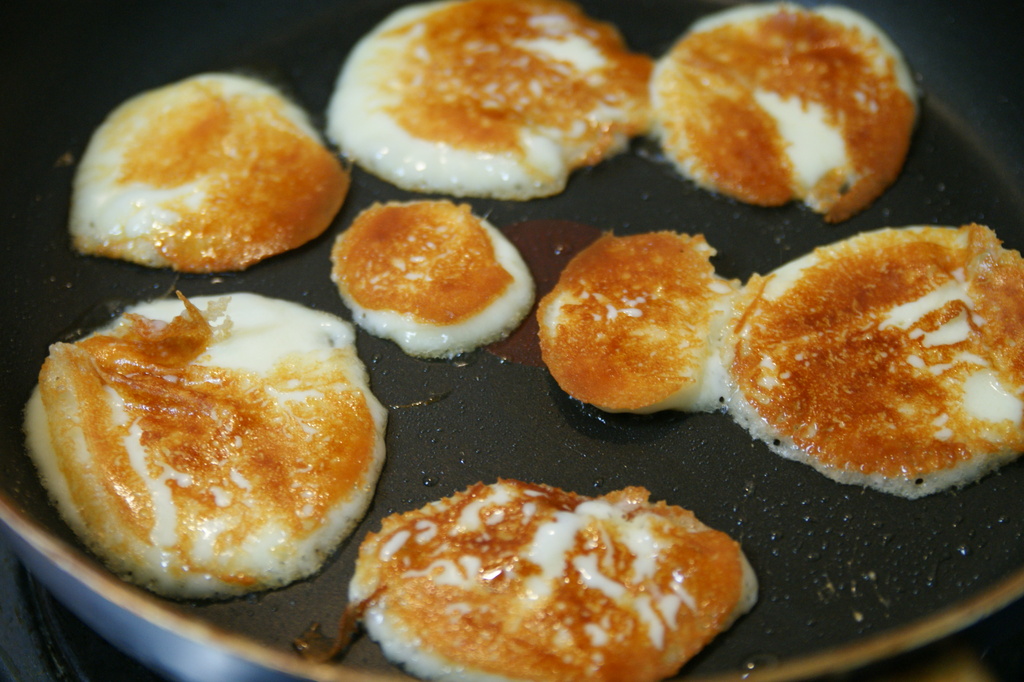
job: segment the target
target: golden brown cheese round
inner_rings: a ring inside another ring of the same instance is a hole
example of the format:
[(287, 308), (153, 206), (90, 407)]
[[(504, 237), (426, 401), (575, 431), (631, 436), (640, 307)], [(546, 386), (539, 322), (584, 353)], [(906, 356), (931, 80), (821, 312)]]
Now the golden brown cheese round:
[(500, 338), (520, 322), (533, 302), (533, 280), (517, 250), (488, 222), (473, 215), (468, 204), (457, 205), (448, 201), (420, 201), (416, 202), (376, 204), (362, 212), (337, 239), (332, 252), (332, 277), (359, 325), (380, 336), (392, 339), (413, 355), (450, 356)]
[(701, 402), (705, 365), (712, 351), (716, 328), (739, 284), (717, 277), (709, 258), (715, 254), (702, 235), (692, 236), (667, 232), (659, 232), (620, 237), (607, 234), (578, 254), (566, 267), (554, 289), (541, 300), (538, 310), (542, 358), (558, 383), (570, 395), (605, 410), (647, 412), (663, 409), (705, 409)]
[[(589, 20), (577, 6), (557, 0), (510, 1), (506, 0), (473, 0), (430, 15), (410, 50), (430, 54), (430, 79), (423, 79), (421, 71), (410, 63), (400, 74), (401, 103), (391, 110), (404, 129), (423, 139), (445, 142), (453, 146), (491, 152), (523, 151), (520, 129), (524, 120), (534, 126), (566, 130), (576, 125), (587, 125), (587, 132), (580, 139), (580, 156), (569, 163), (574, 166), (596, 163), (613, 143), (612, 131), (620, 127), (635, 135), (639, 127), (636, 120), (617, 124), (580, 117), (608, 100), (627, 103), (631, 109), (641, 109), (651, 64), (645, 56), (626, 53), (616, 30), (610, 25)], [(556, 15), (571, 26), (565, 32), (586, 36), (609, 63), (599, 85), (575, 77), (561, 61), (548, 59), (523, 45), (528, 42), (546, 39), (545, 19)]]
[(754, 277), (748, 284), (726, 350), (735, 393), (728, 406), (736, 418), (783, 455), (806, 462), (836, 480), (864, 484), (912, 498), (971, 481), (1024, 451), (1024, 356), (1018, 342), (1024, 317), (1024, 262), (1016, 251), (1006, 251), (988, 228), (970, 224), (959, 229), (929, 227), (871, 232), (819, 249), (765, 277)]
[(297, 247), (320, 235), (330, 224), (347, 194), (350, 176), (311, 128), (304, 113), (267, 85), (251, 79), (225, 74), (204, 74), (139, 95), (117, 108), (94, 134), (76, 174), (70, 224), (74, 247), (82, 252), (187, 272), (239, 271), (263, 259)]
[(845, 8), (830, 7), (812, 11), (787, 3), (735, 7), (697, 23), (658, 63), (652, 82), (653, 110), (664, 149), (686, 176), (706, 187), (751, 204), (773, 206), (801, 198), (830, 222), (842, 221), (866, 207), (896, 180), (906, 156), (916, 115), (913, 84), (896, 48), (873, 23)]
[[(39, 390), (26, 415), (30, 451), (64, 517), (85, 542), (120, 575), (170, 597), (224, 596), (279, 586), (312, 573), (360, 518), (369, 503), (383, 459), (384, 410), (369, 391), (365, 371), (354, 353), (352, 328), (341, 320), (287, 303), (243, 293), (213, 303), (205, 314), (187, 300), (182, 314), (166, 318), (171, 300), (141, 307), (166, 317), (154, 318), (131, 312), (114, 328), (73, 343), (55, 343), (40, 373)], [(226, 313), (227, 321), (215, 328), (209, 321)]]
[(351, 607), (386, 654), (417, 675), (432, 678), (458, 673), (458, 679), (565, 680), (658, 680), (672, 675), (706, 644), (754, 604), (757, 582), (737, 543), (724, 534), (702, 525), (690, 511), (660, 502), (652, 505), (644, 488), (632, 487), (593, 499), (548, 486), (503, 479), (494, 485), (480, 484), (418, 510), (386, 517), (380, 530), (363, 541), (349, 593)]
[(577, 5), (561, 0), (466, 0), (411, 5), (393, 14), (360, 42), (346, 61), (328, 112), (328, 134), (360, 165), (405, 189), (521, 200), (556, 193), (564, 187), (568, 173), (624, 149), (629, 138), (646, 131), (649, 125), (648, 82), (653, 60), (628, 51), (614, 26), (588, 18)]

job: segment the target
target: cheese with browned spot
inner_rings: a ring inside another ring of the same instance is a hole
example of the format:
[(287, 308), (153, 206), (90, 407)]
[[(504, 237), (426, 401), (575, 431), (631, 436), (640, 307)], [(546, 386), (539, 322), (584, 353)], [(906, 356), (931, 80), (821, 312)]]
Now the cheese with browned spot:
[(357, 323), (375, 335), (395, 341), (408, 354), (425, 357), (450, 357), (504, 337), (520, 323), (535, 300), (533, 278), (516, 248), (487, 221), (472, 214), (470, 206), (446, 201), (416, 201), (376, 204), (363, 211), (337, 239), (332, 252), (332, 278)]
[(843, 221), (866, 207), (894, 182), (903, 166), (917, 113), (915, 87), (901, 53), (880, 28), (858, 12), (834, 5), (809, 10), (790, 3), (764, 3), (731, 8), (698, 20), (657, 63), (651, 83), (654, 130), (667, 156), (685, 176), (706, 188), (754, 205), (774, 206), (800, 199), (831, 222)]
[(127, 260), (148, 266), (198, 273), (242, 270), (266, 258), (297, 247), (320, 235), (330, 224), (348, 192), (350, 175), (324, 145), (303, 111), (270, 86), (255, 79), (227, 74), (203, 74), (135, 96), (112, 112), (92, 136), (75, 175), (69, 226), (74, 247), (83, 253)]
[(990, 229), (972, 224), (961, 228), (917, 227), (868, 232), (819, 249), (747, 284), (728, 331), (722, 357), (729, 374), (728, 407), (734, 417), (781, 455), (807, 463), (837, 481), (862, 484), (907, 497), (916, 497), (973, 481), (1024, 451), (1024, 261), (1018, 252), (1004, 249)]
[(702, 235), (693, 236), (668, 232), (659, 232), (617, 237), (608, 233), (581, 252), (567, 265), (554, 289), (542, 299), (537, 311), (543, 361), (561, 387), (570, 395), (608, 411), (652, 412), (664, 409), (700, 410), (717, 407), (718, 391), (705, 381), (706, 366), (714, 351), (718, 329), (740, 284), (717, 276), (710, 259), (715, 252)]
[(72, 529), (117, 574), (166, 596), (185, 598), (220, 597), (278, 587), (316, 572), (341, 539), (349, 533), (369, 505), (384, 457), (385, 411), (370, 392), (365, 370), (355, 354), (353, 329), (344, 320), (291, 303), (247, 293), (217, 299), (167, 300), (135, 306), (112, 327), (75, 342), (53, 344), (25, 416), (29, 450), (56, 505)]
[(350, 609), (388, 657), (416, 675), (432, 679), (557, 681), (564, 680), (659, 680), (670, 676), (756, 602), (758, 581), (738, 544), (723, 533), (704, 526), (690, 511), (661, 502), (649, 503), (647, 490), (635, 486), (593, 498), (543, 485), (501, 479), (493, 485), (478, 484), (420, 509), (385, 517), (380, 530), (364, 539), (349, 590)]
[(595, 163), (624, 149), (630, 137), (646, 132), (649, 126), (648, 83), (652, 59), (629, 51), (613, 26), (588, 18), (577, 5), (563, 0), (448, 0), (407, 6), (393, 13), (358, 43), (343, 65), (328, 111), (328, 136), (360, 166), (403, 189), (460, 196), (524, 199), (560, 193), (573, 169)]

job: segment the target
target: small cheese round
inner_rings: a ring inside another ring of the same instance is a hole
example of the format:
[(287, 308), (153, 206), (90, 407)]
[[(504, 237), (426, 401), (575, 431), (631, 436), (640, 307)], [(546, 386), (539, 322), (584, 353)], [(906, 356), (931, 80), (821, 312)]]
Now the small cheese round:
[(342, 67), (327, 113), (327, 134), (354, 162), (379, 177), (406, 190), (464, 196), (522, 200), (555, 194), (563, 190), (570, 172), (625, 149), (630, 137), (646, 132), (649, 126), (648, 80), (653, 60), (628, 51), (613, 26), (590, 19), (574, 4), (560, 0), (509, 2), (502, 0), (445, 0), (407, 6), (393, 13), (357, 44)]
[(707, 390), (705, 377), (721, 325), (739, 284), (717, 276), (710, 261), (715, 252), (702, 235), (692, 236), (665, 231), (619, 237), (607, 234), (576, 255), (564, 269), (556, 286), (541, 300), (537, 312), (542, 359), (562, 389), (575, 398), (609, 412), (652, 412), (664, 409), (699, 411), (718, 407), (716, 389)]
[(528, 680), (655, 681), (671, 676), (698, 651), (752, 607), (757, 597), (757, 580), (738, 543), (699, 522), (691, 512), (662, 502), (649, 503), (647, 490), (633, 486), (594, 499), (548, 486), (503, 479), (492, 485), (479, 484), (417, 510), (385, 517), (380, 532), (369, 534), (361, 546), (349, 593), (349, 614), (358, 618), (390, 659), (422, 678), (465, 681)]
[(376, 204), (362, 212), (337, 239), (331, 254), (333, 266), (331, 275), (345, 304), (352, 310), (354, 321), (372, 334), (395, 341), (408, 354), (423, 357), (451, 357), (500, 339), (516, 328), (529, 311), (534, 299), (534, 284), (528, 268), (516, 248), (486, 220), (473, 215), (468, 204), (457, 205), (447, 200)]
[(347, 194), (351, 175), (324, 145), (304, 112), (270, 86), (253, 78), (217, 73), (200, 75), (138, 95), (114, 110), (94, 133), (74, 177), (69, 226), (74, 248), (82, 253), (126, 260), (147, 266), (196, 273), (242, 270), (261, 260), (299, 246), (320, 235), (329, 226)]
[(839, 222), (864, 209), (895, 181), (906, 157), (917, 112), (916, 89), (901, 53), (880, 28), (863, 16), (844, 7), (826, 6), (809, 10), (788, 2), (736, 6), (696, 22), (656, 64), (651, 83), (653, 130), (668, 157), (683, 175), (701, 186), (751, 204), (773, 206), (800, 199), (831, 222)]
[(370, 392), (366, 373), (354, 350), (354, 329), (344, 320), (285, 301), (234, 293), (227, 298), (159, 301), (133, 307), (111, 327), (76, 342), (53, 344), (25, 414), (29, 451), (51, 496), (68, 525), (116, 574), (165, 596), (191, 599), (229, 596), (281, 586), (314, 573), (365, 513), (384, 459), (385, 410)]
[(807, 463), (830, 478), (914, 498), (971, 482), (1024, 452), (1024, 315), (1024, 259), (1015, 251), (1005, 250), (989, 228), (971, 224), (962, 228), (916, 227), (869, 232), (820, 248), (763, 277), (756, 276), (747, 284), (735, 319), (727, 327), (723, 358), (731, 387), (726, 404), (735, 419), (782, 456)]

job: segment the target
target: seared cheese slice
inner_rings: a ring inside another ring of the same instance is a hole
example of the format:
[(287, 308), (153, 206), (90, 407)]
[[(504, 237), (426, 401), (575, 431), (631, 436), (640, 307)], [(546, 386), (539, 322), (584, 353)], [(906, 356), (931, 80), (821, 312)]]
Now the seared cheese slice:
[(671, 676), (700, 649), (752, 607), (757, 597), (757, 580), (739, 545), (723, 533), (706, 527), (687, 510), (661, 502), (649, 503), (646, 489), (633, 487), (592, 498), (542, 485), (503, 479), (492, 485), (479, 484), (417, 510), (385, 517), (380, 530), (364, 539), (349, 590), (349, 615), (357, 616), (388, 657), (416, 675), (435, 679), (556, 681), (570, 679), (655, 681)]
[(328, 108), (327, 135), (358, 165), (403, 189), (451, 195), (521, 200), (560, 193), (572, 169), (593, 164), (624, 149), (630, 137), (646, 132), (649, 122), (647, 83), (652, 65), (649, 57), (629, 52), (613, 26), (588, 18), (577, 5), (561, 0), (464, 0), (415, 4), (396, 11), (362, 39), (347, 57)]
[(675, 168), (701, 186), (754, 205), (774, 206), (800, 199), (830, 222), (840, 222), (865, 208), (895, 181), (904, 163), (917, 113), (916, 88), (901, 52), (879, 27), (859, 13), (843, 7), (825, 6), (811, 10), (787, 2), (737, 6), (698, 20), (657, 63), (650, 83), (655, 135)]
[(518, 250), (489, 222), (472, 214), (470, 207), (446, 201), (419, 201), (375, 204), (358, 215), (351, 225), (337, 237), (332, 253), (332, 277), (356, 323), (373, 334), (396, 342), (407, 354), (423, 357), (451, 357), (504, 337), (519, 325), (534, 301), (534, 281)]
[(53, 499), (70, 528), (117, 574), (165, 596), (180, 598), (222, 597), (281, 586), (314, 573), (361, 517), (369, 504), (383, 460), (386, 413), (369, 390), (365, 369), (355, 354), (353, 328), (341, 319), (287, 302), (245, 293), (214, 299), (156, 301), (131, 308), (115, 325), (72, 344), (53, 345), (25, 414), (29, 450)]
[(75, 173), (69, 225), (73, 246), (82, 253), (121, 259), (147, 266), (199, 273), (243, 270), (261, 260), (299, 246), (318, 236), (329, 226), (348, 192), (350, 174), (324, 145), (303, 111), (274, 88), (256, 79), (229, 74), (202, 74), (137, 95), (114, 110), (94, 133)]
[(1024, 321), (1024, 262), (1016, 251), (1005, 250), (990, 229), (970, 224), (961, 228), (916, 227), (869, 232), (823, 247), (747, 284), (722, 352), (731, 387), (727, 405), (734, 417), (781, 455), (807, 463), (835, 480), (865, 485), (913, 498), (972, 481), (1024, 452), (1024, 354), (1018, 342)]

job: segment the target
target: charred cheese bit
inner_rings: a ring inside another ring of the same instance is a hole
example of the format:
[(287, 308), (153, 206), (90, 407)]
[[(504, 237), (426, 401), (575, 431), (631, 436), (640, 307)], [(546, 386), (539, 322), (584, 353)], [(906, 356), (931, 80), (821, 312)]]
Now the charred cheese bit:
[(25, 416), (29, 449), (47, 488), (69, 526), (119, 575), (163, 595), (180, 598), (222, 597), (280, 586), (313, 573), (361, 517), (370, 501), (384, 457), (383, 436), (386, 413), (370, 392), (364, 368), (355, 355), (353, 329), (343, 320), (293, 304), (246, 293), (211, 302), (204, 314), (192, 302), (164, 301), (136, 306), (111, 328), (74, 343), (53, 344)]
[(674, 505), (648, 503), (648, 491), (634, 486), (594, 499), (542, 485), (503, 480), (493, 485), (480, 484), (418, 510), (384, 518), (381, 529), (364, 540), (349, 589), (350, 607), (387, 656), (421, 677), (455, 680), (657, 680), (673, 675), (680, 667), (756, 602), (757, 581), (738, 544), (722, 533), (704, 526), (692, 513)]
[(705, 391), (705, 372), (721, 323), (739, 284), (717, 276), (710, 261), (715, 252), (702, 237), (663, 232), (620, 237), (607, 234), (580, 253), (567, 265), (554, 289), (540, 301), (538, 312), (542, 358), (561, 388), (579, 400), (609, 411), (651, 412), (663, 409), (702, 410), (717, 406), (717, 390)]
[(118, 107), (94, 133), (75, 176), (69, 227), (75, 248), (83, 253), (121, 259), (148, 266), (198, 273), (242, 270), (261, 260), (299, 246), (320, 235), (330, 224), (348, 192), (350, 176), (334, 155), (325, 148), (303, 112), (270, 86), (255, 80), (227, 74), (205, 74), (141, 94)]
[(787, 2), (743, 6), (720, 12), (697, 22), (656, 65), (650, 86), (655, 130), (668, 157), (684, 175), (704, 187), (754, 205), (776, 206), (798, 198), (831, 222), (843, 221), (866, 207), (896, 180), (904, 162), (916, 116), (916, 92), (908, 69), (895, 45), (874, 23), (846, 8), (828, 6), (809, 11)]
[(332, 277), (357, 324), (378, 336), (393, 340), (408, 354), (426, 357), (450, 357), (504, 337), (518, 325), (533, 304), (534, 288), (531, 274), (515, 247), (490, 223), (473, 215), (469, 206), (443, 201), (377, 204), (362, 212), (337, 239), (332, 252)]
[(613, 26), (590, 19), (574, 4), (560, 0), (469, 0), (418, 4), (398, 10), (359, 42), (344, 65), (328, 110), (328, 134), (359, 166), (406, 190), (521, 200), (555, 194), (563, 190), (570, 172), (623, 150), (630, 137), (646, 132), (649, 126), (648, 83), (652, 62), (649, 57), (629, 52)]
[(748, 284), (725, 350), (734, 392), (728, 405), (734, 416), (781, 455), (808, 463), (834, 480), (865, 485), (911, 498), (971, 482), (1024, 451), (1024, 352), (1019, 343), (1024, 328), (1024, 262), (1016, 251), (1005, 250), (990, 229), (970, 224), (961, 228), (922, 227), (866, 233), (819, 249), (762, 278), (755, 276)]

